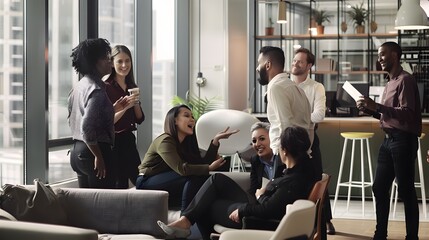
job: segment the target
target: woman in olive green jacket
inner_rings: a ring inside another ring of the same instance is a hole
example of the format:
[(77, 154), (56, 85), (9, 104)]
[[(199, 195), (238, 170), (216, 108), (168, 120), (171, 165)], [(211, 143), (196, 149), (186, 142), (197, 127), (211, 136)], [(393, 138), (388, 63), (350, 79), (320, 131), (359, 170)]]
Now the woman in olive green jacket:
[(140, 174), (137, 179), (136, 188), (141, 189), (164, 190), (169, 192), (169, 207), (179, 207), (184, 210), (204, 182), (209, 177), (209, 172), (217, 169), (225, 163), (224, 159), (218, 156), (219, 140), (227, 138), (239, 130), (229, 131), (229, 127), (215, 135), (205, 156), (201, 157), (194, 129), (195, 123), (191, 110), (185, 104), (171, 108), (166, 116), (164, 127), (164, 133), (154, 139), (139, 167)]

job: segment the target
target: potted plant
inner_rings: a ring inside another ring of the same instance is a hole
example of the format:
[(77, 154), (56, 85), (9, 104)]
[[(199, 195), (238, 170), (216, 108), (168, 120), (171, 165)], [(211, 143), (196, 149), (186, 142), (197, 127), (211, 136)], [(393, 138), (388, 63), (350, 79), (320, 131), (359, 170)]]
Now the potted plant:
[(217, 97), (209, 98), (211, 99), (205, 98), (199, 98), (196, 96), (192, 96), (189, 94), (187, 94), (187, 99), (184, 99), (176, 95), (172, 97), (171, 103), (173, 106), (182, 105), (182, 104), (186, 105), (191, 109), (193, 116), (196, 122), (198, 120), (200, 116), (207, 112), (220, 108), (219, 98)]
[(330, 22), (330, 18), (334, 16), (329, 14), (325, 11), (323, 10), (314, 10), (313, 13), (313, 18), (316, 23), (317, 33), (319, 35), (324, 34), (324, 27), (323, 23), (326, 22)]
[(269, 17), (268, 20), (268, 25), (265, 29), (265, 35), (269, 36), (274, 34), (274, 26), (273, 28), (274, 23), (275, 22), (273, 22), (271, 17)]
[(365, 32), (365, 28), (364, 24), (366, 19), (368, 18), (369, 12), (367, 9), (365, 9), (362, 2), (360, 5), (356, 5), (351, 7), (351, 8), (352, 9), (347, 12), (349, 17), (353, 22), (354, 25), (356, 29), (356, 33), (360, 34)]

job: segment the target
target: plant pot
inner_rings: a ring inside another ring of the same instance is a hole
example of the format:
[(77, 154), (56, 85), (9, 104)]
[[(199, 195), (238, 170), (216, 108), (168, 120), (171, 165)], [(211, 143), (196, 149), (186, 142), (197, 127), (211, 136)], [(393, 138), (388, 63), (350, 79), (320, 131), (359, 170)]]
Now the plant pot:
[(378, 26), (378, 25), (375, 21), (371, 21), (370, 25), (371, 33), (373, 33), (377, 30)]
[(266, 27), (265, 30), (265, 35), (269, 36), (274, 34), (274, 27)]
[(317, 31), (317, 35), (323, 35), (324, 33), (324, 26), (322, 25), (317, 25), (316, 27)]
[(313, 19), (315, 18), (311, 18), (310, 24), (310, 28), (316, 28), (317, 26), (317, 24), (315, 20)]
[(341, 30), (344, 34), (346, 32), (348, 27), (346, 22), (344, 20), (341, 24)]
[(357, 34), (361, 34), (365, 33), (365, 26), (363, 25), (357, 25), (356, 28), (356, 32)]

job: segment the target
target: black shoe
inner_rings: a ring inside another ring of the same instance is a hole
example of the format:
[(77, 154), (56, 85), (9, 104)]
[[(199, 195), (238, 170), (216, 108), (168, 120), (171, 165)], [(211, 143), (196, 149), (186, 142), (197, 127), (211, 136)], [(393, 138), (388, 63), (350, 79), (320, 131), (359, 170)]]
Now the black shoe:
[(335, 235), (336, 231), (334, 226), (332, 222), (331, 223), (330, 221), (326, 223), (327, 229), (327, 234), (330, 235)]

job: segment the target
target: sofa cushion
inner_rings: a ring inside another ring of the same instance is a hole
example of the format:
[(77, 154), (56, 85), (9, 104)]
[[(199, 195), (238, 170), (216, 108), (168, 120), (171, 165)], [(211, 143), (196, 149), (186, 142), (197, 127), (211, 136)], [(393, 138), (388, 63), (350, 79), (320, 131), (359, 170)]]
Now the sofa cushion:
[(58, 197), (67, 214), (68, 221), (71, 226), (94, 229), (101, 233), (120, 234), (139, 234), (143, 233), (158, 236), (164, 236), (164, 234), (157, 224), (156, 220), (167, 221), (168, 201), (168, 193), (164, 191), (146, 190), (124, 190), (102, 189), (91, 189), (65, 188), (57, 190)]
[(10, 221), (0, 220), (0, 233), (1, 239), (20, 240), (98, 240), (98, 233), (93, 230), (71, 227), (57, 225), (36, 223), (25, 222), (19, 221)]

